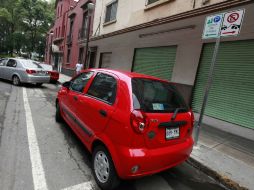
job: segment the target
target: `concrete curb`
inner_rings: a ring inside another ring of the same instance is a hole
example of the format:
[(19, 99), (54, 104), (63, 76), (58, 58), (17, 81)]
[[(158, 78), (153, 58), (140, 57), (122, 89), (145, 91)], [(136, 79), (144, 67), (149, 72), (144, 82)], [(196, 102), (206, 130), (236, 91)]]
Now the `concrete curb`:
[(63, 84), (59, 81), (58, 81), (54, 84), (58, 85), (62, 85)]
[(240, 185), (227, 177), (222, 175), (210, 168), (201, 163), (195, 159), (191, 157), (190, 157), (186, 162), (192, 166), (198, 169), (214, 179), (223, 185), (227, 188), (233, 190), (248, 190), (248, 188), (240, 186)]

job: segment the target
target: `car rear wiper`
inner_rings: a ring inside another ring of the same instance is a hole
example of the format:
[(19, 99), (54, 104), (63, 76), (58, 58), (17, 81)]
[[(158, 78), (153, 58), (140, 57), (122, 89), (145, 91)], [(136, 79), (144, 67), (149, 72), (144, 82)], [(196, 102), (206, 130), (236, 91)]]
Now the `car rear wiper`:
[(175, 120), (176, 117), (179, 111), (184, 111), (187, 109), (185, 108), (176, 108), (174, 111), (174, 113), (172, 117), (171, 116), (171, 121)]

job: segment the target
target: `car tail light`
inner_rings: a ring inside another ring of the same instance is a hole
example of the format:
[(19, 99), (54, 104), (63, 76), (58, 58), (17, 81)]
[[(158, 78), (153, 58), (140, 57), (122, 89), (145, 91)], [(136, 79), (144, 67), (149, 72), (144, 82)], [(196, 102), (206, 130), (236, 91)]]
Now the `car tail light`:
[(142, 111), (138, 110), (134, 110), (131, 114), (130, 120), (131, 124), (131, 125), (133, 128), (135, 132), (142, 134), (146, 129), (148, 125), (146, 118), (146, 116)]
[(194, 126), (195, 118), (194, 119), (194, 114), (191, 110), (191, 122), (192, 128)]
[(52, 72), (51, 70), (51, 75), (55, 77), (58, 77), (59, 75), (59, 73), (57, 72)]
[(33, 70), (26, 69), (26, 71), (28, 74), (32, 74), (37, 73), (35, 72), (37, 71)]
[(188, 129), (188, 136), (191, 136), (192, 134), (192, 133), (194, 126), (195, 119), (194, 118), (194, 114), (191, 109), (190, 113), (191, 111), (191, 125)]

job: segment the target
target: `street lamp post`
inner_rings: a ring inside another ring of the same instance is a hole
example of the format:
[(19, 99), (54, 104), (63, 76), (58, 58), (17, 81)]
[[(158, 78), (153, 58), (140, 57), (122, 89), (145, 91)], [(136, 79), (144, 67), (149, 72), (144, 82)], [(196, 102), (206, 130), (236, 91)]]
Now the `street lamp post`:
[(88, 23), (86, 35), (87, 34), (86, 38), (87, 36), (86, 41), (86, 47), (85, 54), (84, 69), (85, 69), (89, 67), (88, 62), (88, 54), (89, 42), (91, 22), (91, 17), (93, 13), (95, 5), (92, 3), (88, 3), (87, 7), (88, 11)]

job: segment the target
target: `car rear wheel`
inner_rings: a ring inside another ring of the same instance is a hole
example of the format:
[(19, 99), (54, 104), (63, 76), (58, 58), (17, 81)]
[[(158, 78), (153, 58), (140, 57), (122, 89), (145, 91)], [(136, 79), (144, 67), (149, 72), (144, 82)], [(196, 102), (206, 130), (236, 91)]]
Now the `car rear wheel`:
[(16, 75), (14, 75), (12, 79), (12, 81), (13, 85), (18, 86), (21, 84), (19, 77)]
[(92, 159), (93, 174), (98, 185), (104, 190), (110, 190), (114, 189), (119, 185), (120, 181), (116, 172), (113, 162), (109, 153), (105, 147), (103, 146), (97, 146), (93, 152)]
[(37, 88), (38, 87), (42, 86), (43, 83), (36, 83)]
[(59, 81), (55, 80), (51, 80), (49, 81), (53, 84), (55, 84)]
[(56, 109), (55, 118), (56, 122), (60, 122), (59, 123), (63, 121), (63, 120), (60, 109), (59, 103), (56, 104)]

